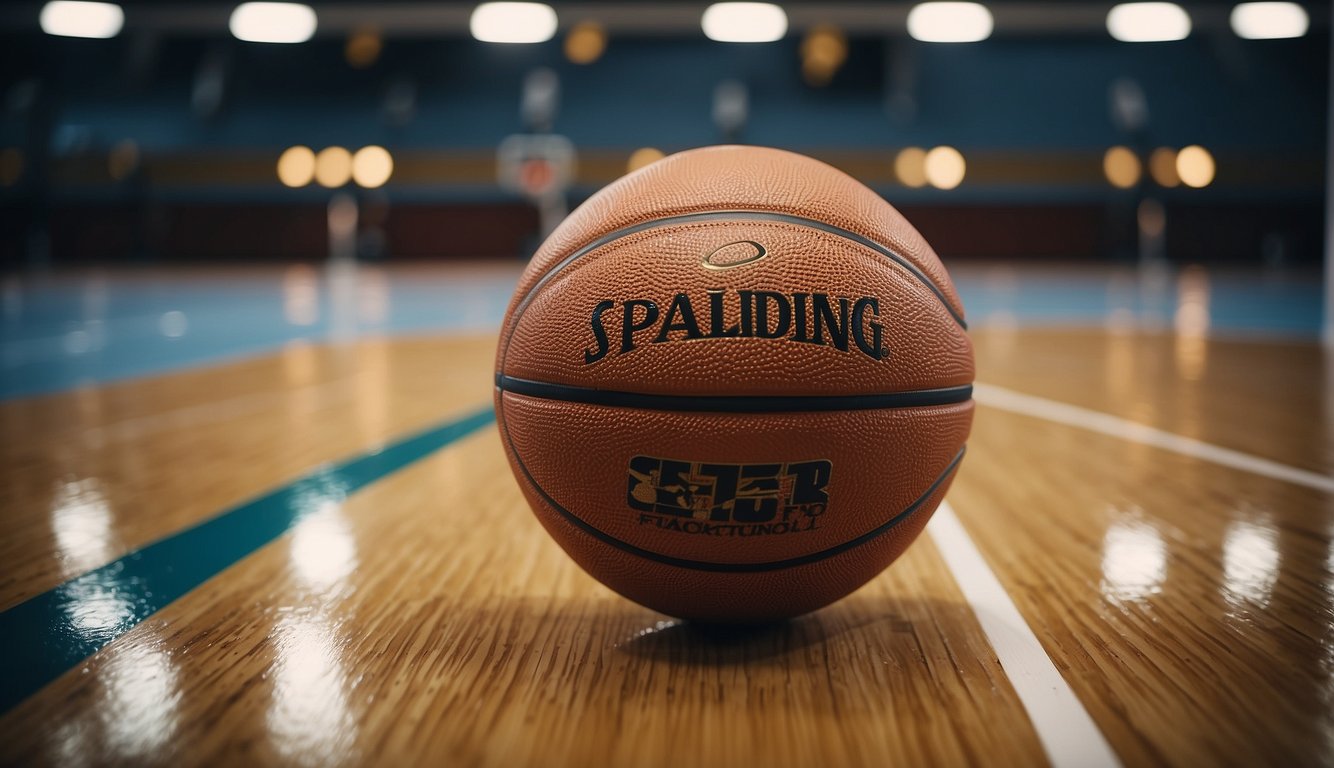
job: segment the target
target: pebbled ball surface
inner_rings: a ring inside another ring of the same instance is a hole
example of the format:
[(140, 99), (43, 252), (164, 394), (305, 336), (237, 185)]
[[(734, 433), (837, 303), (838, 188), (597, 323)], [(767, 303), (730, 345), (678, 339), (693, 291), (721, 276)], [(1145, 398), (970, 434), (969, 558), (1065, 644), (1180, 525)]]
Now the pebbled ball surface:
[[(521, 278), (500, 333), (497, 374), (589, 393), (620, 392), (654, 396), (796, 398), (779, 411), (751, 413), (613, 405), (496, 389), (500, 435), (519, 483), (542, 525), (583, 569), (622, 595), (672, 616), (712, 621), (766, 621), (815, 610), (857, 589), (896, 559), (925, 525), (956, 473), (974, 413), (971, 400), (928, 406), (805, 410), (799, 398), (883, 395), (960, 387), (974, 380), (973, 356), (957, 294), (937, 256), (907, 221), (875, 193), (834, 168), (792, 152), (754, 147), (714, 147), (675, 154), (613, 183), (575, 210), (539, 249)], [(820, 464), (822, 503), (795, 504), (795, 465)], [(811, 343), (817, 293), (828, 312), (820, 343)], [(740, 480), (732, 493), (718, 474), (729, 470), (776, 479)], [(739, 511), (752, 503), (780, 512), (767, 519)], [(756, 301), (768, 302), (761, 332)], [(649, 302), (660, 317), (648, 324)], [(806, 328), (795, 325), (801, 308)]]

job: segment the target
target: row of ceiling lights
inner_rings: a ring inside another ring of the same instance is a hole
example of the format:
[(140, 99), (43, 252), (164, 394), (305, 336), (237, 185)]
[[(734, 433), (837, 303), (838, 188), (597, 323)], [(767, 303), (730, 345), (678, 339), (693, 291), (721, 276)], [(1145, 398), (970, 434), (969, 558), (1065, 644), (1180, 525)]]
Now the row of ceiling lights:
[(292, 188), (307, 186), (313, 182), (327, 188), (343, 187), (351, 181), (364, 188), (371, 189), (383, 186), (393, 174), (393, 156), (383, 147), (373, 145), (364, 147), (353, 153), (340, 146), (327, 147), (318, 153), (305, 146), (293, 146), (282, 153), (277, 164), (277, 174), (281, 183)]
[[(277, 161), (277, 177), (284, 186), (298, 188), (315, 183), (328, 188), (339, 188), (351, 182), (368, 189), (382, 187), (394, 172), (394, 159), (386, 148), (371, 145), (354, 152), (334, 145), (317, 153), (305, 146), (294, 146), (283, 152)], [(1211, 152), (1194, 144), (1178, 151), (1161, 146), (1150, 153), (1145, 163), (1134, 150), (1124, 146), (1113, 146), (1103, 156), (1103, 170), (1108, 183), (1117, 188), (1129, 189), (1139, 185), (1147, 165), (1149, 176), (1160, 186), (1201, 188), (1213, 183), (1216, 172), (1216, 164)], [(929, 150), (907, 146), (896, 154), (893, 165), (896, 177), (905, 186), (916, 188), (929, 186), (948, 191), (960, 185), (967, 171), (963, 154), (953, 147), (940, 146)], [(122, 180), (137, 168), (139, 161), (138, 146), (126, 140), (113, 148), (108, 159), (112, 179)], [(18, 148), (0, 149), (0, 187), (12, 186), (22, 174), (23, 158)], [(662, 150), (645, 146), (632, 152), (627, 161), (627, 172), (633, 172), (664, 157)]]
[[(502, 43), (540, 43), (551, 39), (556, 33), (559, 18), (552, 6), (535, 2), (485, 2), (475, 8), (470, 19), (470, 33), (480, 41)], [(235, 37), (244, 41), (272, 43), (301, 43), (313, 37), (318, 21), (315, 9), (305, 4), (284, 2), (245, 2), (235, 7), (228, 26)], [(992, 13), (984, 4), (973, 2), (921, 2), (908, 13), (907, 28), (912, 38), (926, 42), (951, 43), (975, 42), (987, 39), (995, 28)], [(700, 20), (705, 36), (719, 42), (759, 43), (776, 41), (787, 35), (788, 19), (781, 5), (757, 2), (719, 2), (707, 7)], [(1193, 29), (1189, 13), (1178, 4), (1167, 2), (1129, 2), (1114, 6), (1106, 17), (1107, 30), (1114, 39), (1127, 42), (1158, 42), (1185, 39)], [(46, 33), (71, 37), (108, 38), (118, 35), (124, 23), (124, 11), (115, 3), (80, 0), (52, 0), (43, 7), (38, 20)], [(1301, 38), (1309, 29), (1309, 16), (1302, 6), (1293, 2), (1243, 2), (1234, 7), (1229, 20), (1236, 35), (1248, 39)]]
[[(277, 177), (286, 186), (296, 188), (315, 183), (327, 188), (342, 187), (351, 181), (364, 188), (377, 188), (384, 185), (393, 173), (393, 159), (388, 151), (378, 146), (367, 146), (353, 153), (339, 146), (329, 147), (317, 153), (305, 146), (294, 146), (282, 153), (277, 164)], [(1155, 149), (1144, 164), (1136, 152), (1125, 146), (1114, 146), (1104, 154), (1103, 169), (1108, 182), (1116, 188), (1129, 189), (1140, 184), (1146, 164), (1150, 176), (1159, 186), (1203, 188), (1213, 182), (1216, 171), (1214, 157), (1203, 147), (1192, 145), (1178, 151), (1165, 147)], [(897, 152), (893, 165), (896, 177), (903, 185), (914, 188), (929, 186), (944, 190), (953, 189), (961, 184), (966, 174), (966, 164), (963, 154), (953, 147), (939, 146), (929, 150), (909, 146)], [(665, 157), (657, 148), (645, 147), (634, 151), (627, 161), (627, 172), (633, 172)]]
[[(1147, 165), (1150, 177), (1161, 187), (1171, 188), (1183, 185), (1195, 189), (1206, 187), (1214, 181), (1216, 170), (1216, 163), (1211, 153), (1201, 145), (1190, 145), (1178, 151), (1167, 147), (1159, 147), (1149, 154)], [(1124, 146), (1113, 146), (1104, 154), (1103, 169), (1108, 182), (1113, 186), (1122, 189), (1129, 189), (1138, 185), (1142, 177), (1145, 164), (1134, 150)]]

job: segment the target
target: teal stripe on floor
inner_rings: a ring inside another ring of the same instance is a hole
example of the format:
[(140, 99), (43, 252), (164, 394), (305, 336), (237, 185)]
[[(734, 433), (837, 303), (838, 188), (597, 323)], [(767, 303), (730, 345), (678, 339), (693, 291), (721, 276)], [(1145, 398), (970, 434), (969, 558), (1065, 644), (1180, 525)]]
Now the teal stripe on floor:
[(226, 511), (205, 522), (144, 547), (0, 613), (0, 712), (7, 711), (159, 610), (279, 536), (309, 514), (407, 466), (493, 422), (493, 412), (488, 408), (346, 461), (319, 468), (277, 490)]

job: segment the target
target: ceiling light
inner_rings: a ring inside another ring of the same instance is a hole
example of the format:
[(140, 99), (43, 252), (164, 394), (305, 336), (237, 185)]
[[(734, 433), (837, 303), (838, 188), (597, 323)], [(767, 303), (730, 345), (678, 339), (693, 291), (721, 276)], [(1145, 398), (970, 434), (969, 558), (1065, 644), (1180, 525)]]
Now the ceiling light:
[(470, 18), (470, 30), (473, 37), (481, 42), (502, 43), (540, 43), (554, 38), (558, 24), (557, 14), (550, 5), (531, 2), (488, 2), (477, 5)]
[(711, 5), (704, 11), (701, 22), (704, 33), (709, 39), (720, 42), (756, 43), (773, 42), (782, 38), (786, 33), (788, 24), (786, 15), (781, 7), (769, 3), (749, 2), (723, 2)]
[(906, 18), (909, 35), (918, 41), (940, 43), (958, 43), (975, 42), (987, 39), (993, 31), (994, 23), (991, 12), (982, 4), (971, 2), (926, 2), (913, 7)]
[(1110, 36), (1122, 42), (1159, 42), (1181, 40), (1188, 36), (1192, 27), (1190, 17), (1181, 6), (1166, 2), (1138, 2), (1116, 5), (1108, 14), (1106, 23)]
[(44, 32), (56, 36), (105, 39), (114, 37), (121, 31), (124, 21), (124, 13), (120, 6), (112, 3), (65, 0), (54, 0), (45, 4), (40, 12), (39, 23)]
[(1305, 35), (1309, 27), (1309, 17), (1303, 6), (1290, 2), (1248, 2), (1237, 5), (1233, 10), (1230, 17), (1231, 27), (1238, 36), (1247, 39), (1270, 39), (1297, 38)]
[(236, 7), (229, 20), (229, 29), (237, 39), (248, 42), (292, 44), (305, 42), (313, 36), (317, 26), (316, 12), (309, 6), (297, 3), (273, 2), (245, 2)]

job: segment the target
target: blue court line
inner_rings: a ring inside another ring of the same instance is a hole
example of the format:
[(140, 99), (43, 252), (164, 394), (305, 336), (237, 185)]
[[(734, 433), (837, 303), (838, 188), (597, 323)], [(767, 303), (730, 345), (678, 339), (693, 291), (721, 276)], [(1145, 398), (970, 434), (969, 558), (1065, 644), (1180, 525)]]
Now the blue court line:
[(0, 613), (0, 713), (6, 712), (170, 603), (283, 534), (308, 515), (451, 444), (494, 421), (493, 410), (486, 408), (362, 455), (316, 469), (278, 489), (230, 509), (209, 520), (141, 548)]

